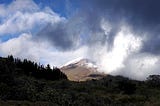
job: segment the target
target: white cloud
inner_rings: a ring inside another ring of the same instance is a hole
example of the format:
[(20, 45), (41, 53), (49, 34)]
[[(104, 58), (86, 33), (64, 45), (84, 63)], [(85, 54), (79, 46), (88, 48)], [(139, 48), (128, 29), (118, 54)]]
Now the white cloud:
[(11, 39), (6, 42), (1, 42), (0, 45), (0, 50), (2, 55), (7, 56), (8, 54), (12, 54), (13, 56), (18, 57), (23, 59), (26, 58), (34, 61), (41, 62), (44, 64), (46, 64), (48, 63), (55, 66), (60, 66), (64, 64), (73, 59), (80, 57), (85, 57), (86, 52), (87, 48), (88, 47), (82, 47), (74, 51), (70, 51), (66, 52), (58, 51), (56, 49), (52, 48), (48, 42), (42, 41), (44, 42), (38, 41), (33, 40), (32, 35), (24, 33), (25, 34), (23, 34), (16, 38)]
[[(5, 36), (5, 34), (11, 34), (16, 36), (15, 38), (11, 38), (7, 41), (0, 40), (0, 56), (6, 56), (10, 54), (20, 58), (25, 58), (45, 64), (49, 63), (50, 65), (60, 66), (74, 59), (81, 57), (92, 59), (92, 60), (97, 62), (101, 70), (108, 74), (121, 75), (128, 76), (132, 78), (141, 80), (146, 78), (150, 74), (160, 74), (159, 69), (160, 60), (160, 56), (153, 56), (149, 54), (143, 53), (139, 53), (143, 42), (146, 38), (142, 38), (143, 36), (138, 36), (134, 34), (131, 30), (128, 25), (122, 23), (122, 26), (118, 25), (121, 29), (116, 35), (113, 35), (113, 46), (110, 50), (110, 45), (107, 41), (109, 40), (111, 30), (114, 26), (108, 21), (102, 18), (100, 25), (100, 31), (93, 30), (93, 32), (85, 26), (84, 20), (79, 17), (72, 17), (68, 20), (61, 16), (53, 11), (48, 7), (41, 8), (31, 0), (16, 0), (11, 3), (7, 5), (3, 4), (0, 4), (0, 36)], [(33, 39), (34, 36), (33, 33), (37, 32), (46, 25), (51, 22), (53, 26), (55, 25), (53, 24), (64, 21), (68, 23), (69, 28), (67, 28), (67, 32), (74, 37), (78, 35), (84, 34), (85, 37), (81, 38), (78, 36), (77, 45), (80, 45), (86, 39), (86, 46), (79, 47), (75, 50), (65, 51), (58, 51), (55, 47), (45, 40), (42, 41)], [(89, 46), (86, 38), (94, 42)], [(104, 40), (103, 46), (102, 44), (102, 40)], [(85, 35), (88, 34), (87, 37)]]
[(121, 29), (116, 35), (114, 39), (113, 46), (111, 50), (109, 49), (107, 44), (102, 46), (102, 45), (92, 47), (96, 49), (90, 51), (94, 51), (93, 54), (95, 54), (91, 57), (97, 61), (98, 61), (99, 66), (101, 70), (108, 74), (113, 73), (115, 71), (119, 70), (124, 67), (125, 67), (124, 61), (126, 60), (128, 56), (137, 52), (140, 50), (142, 42), (140, 37), (137, 37), (131, 33), (130, 29), (127, 27), (122, 26)]
[(7, 16), (11, 17), (12, 17), (12, 16), (15, 12), (20, 11), (25, 12), (26, 11), (31, 12), (38, 11), (40, 9), (37, 4), (36, 4), (31, 0), (14, 0), (14, 1), (9, 4), (10, 5), (2, 4), (0, 6), (0, 17), (9, 17)]
[[(0, 44), (0, 50), (2, 54), (3, 52), (3, 55), (12, 54), (15, 56), (22, 57), (24, 56), (25, 57), (28, 55), (34, 55), (32, 54), (33, 52), (35, 56), (37, 54), (35, 54), (36, 52), (34, 51), (38, 49), (34, 49), (38, 47), (38, 46), (42, 46), (44, 44), (39, 45), (41, 44), (35, 43), (31, 41), (32, 37), (31, 35), (27, 34), (23, 33), (25, 34), (20, 35), (18, 38), (14, 38), (9, 40), (6, 42), (4, 42)], [(34, 58), (33, 59), (35, 58), (31, 56), (30, 58)], [(31, 51), (32, 49), (32, 53)]]
[(61, 18), (56, 14), (50, 14), (43, 12), (27, 13), (17, 12), (12, 16), (14, 17), (12, 17), (7, 20), (2, 24), (0, 26), (0, 35), (7, 34), (11, 34), (23, 32), (32, 30), (36, 28), (38, 27), (36, 26), (43, 26), (43, 27), (49, 23), (55, 23), (60, 21), (64, 19), (65, 18)]
[[(141, 80), (145, 80), (149, 75), (156, 74), (160, 74), (159, 70), (160, 68), (159, 63), (160, 65), (160, 57), (158, 54), (157, 56), (146, 53), (141, 53), (140, 51), (143, 44), (143, 40), (145, 40), (145, 35), (139, 36), (135, 35), (130, 29), (129, 27), (124, 25), (125, 26), (121, 26), (121, 30), (117, 33), (114, 39), (113, 46), (111, 50), (108, 50), (108, 46), (107, 44), (102, 46), (100, 45), (94, 47), (93, 54), (95, 54), (91, 57), (97, 61), (101, 72), (102, 71), (106, 73), (106, 74), (119, 75), (125, 76), (131, 78)], [(107, 28), (106, 30), (110, 29), (110, 27), (103, 27), (104, 29)]]
[(159, 67), (160, 61), (160, 57), (158, 56), (154, 56), (150, 54), (144, 53), (137, 53), (139, 54), (135, 54), (130, 56), (126, 59), (124, 63), (125, 65), (125, 67), (121, 69), (116, 72), (114, 72), (112, 73), (117, 75), (118, 74), (129, 77), (134, 79), (143, 80), (150, 75), (155, 74), (160, 74), (159, 70), (160, 66)]
[(60, 51), (48, 51), (44, 50), (43, 58), (42, 56), (41, 58), (40, 62), (41, 61), (46, 64), (47, 63), (52, 64), (50, 65), (54, 66), (52, 65), (60, 67), (64, 65), (65, 64), (70, 61), (81, 57), (82, 58), (86, 58), (86, 53), (88, 48), (85, 46), (79, 48), (78, 49), (64, 52)]
[(0, 8), (1, 9), (0, 12), (1, 13), (0, 16), (1, 20), (3, 20), (0, 25), (0, 35), (11, 34), (27, 32), (33, 30), (37, 30), (39, 28), (43, 27), (49, 23), (51, 23), (53, 24), (57, 22), (65, 20), (65, 18), (63, 17), (61, 17), (50, 9), (51, 8), (47, 7), (41, 10), (40, 9), (33, 1), (29, 0), (17, 0), (7, 6), (1, 5)]
[[(4, 41), (0, 40), (0, 46), (1, 56), (6, 56), (10, 54), (11, 54), (16, 57), (23, 58), (27, 58), (32, 60), (35, 61), (45, 63), (43, 64), (49, 63), (52, 65), (60, 66), (73, 59), (84, 56), (86, 48), (87, 47), (82, 47), (74, 51), (63, 52), (57, 51), (54, 46), (53, 48), (46, 40), (42, 41), (34, 40), (31, 30), (35, 30), (32, 32), (35, 33), (34, 31), (37, 30), (39, 31), (41, 27), (45, 27), (48, 23), (52, 23), (52, 24), (67, 20), (63, 17), (60, 17), (58, 14), (53, 11), (48, 7), (45, 7), (42, 9), (36, 4), (31, 0), (17, 0), (7, 5), (3, 4), (0, 5), (0, 17), (1, 21), (0, 26), (0, 36), (5, 36), (5, 34), (10, 34), (18, 36), (14, 38), (10, 38), (8, 41)], [(27, 33), (31, 31), (30, 35)]]

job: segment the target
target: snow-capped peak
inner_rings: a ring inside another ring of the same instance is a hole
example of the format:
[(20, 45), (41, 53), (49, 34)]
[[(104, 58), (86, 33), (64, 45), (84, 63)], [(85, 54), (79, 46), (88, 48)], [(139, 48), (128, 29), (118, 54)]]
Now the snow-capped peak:
[(97, 68), (97, 67), (96, 63), (88, 59), (82, 59), (79, 61), (79, 65), (84, 66), (90, 68)]
[(88, 59), (81, 58), (77, 58), (77, 59), (72, 60), (68, 62), (64, 65), (62, 67), (74, 65), (86, 67), (91, 68), (97, 68), (97, 67), (96, 63)]
[[(97, 79), (102, 78), (107, 74), (102, 73), (98, 68), (96, 62), (95, 62), (90, 59), (82, 58), (78, 58), (76, 59), (75, 59), (66, 63), (65, 65), (61, 67), (62, 72), (63, 72), (67, 75), (70, 80), (77, 81), (84, 81), (92, 79)], [(96, 75), (98, 76), (93, 76)]]
[(77, 58), (68, 62), (61, 67), (63, 67), (67, 66), (71, 64), (74, 64), (78, 62), (84, 58), (80, 57), (78, 58)]

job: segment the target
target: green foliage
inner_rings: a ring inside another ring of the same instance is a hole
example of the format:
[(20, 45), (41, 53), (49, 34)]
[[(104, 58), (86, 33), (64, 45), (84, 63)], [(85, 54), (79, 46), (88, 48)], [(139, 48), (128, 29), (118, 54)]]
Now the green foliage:
[[(14, 59), (13, 56), (8, 56), (8, 58), (1, 58), (0, 61), (0, 68), (1, 72), (0, 73), (4, 75), (8, 75), (15, 76), (17, 74), (25, 75), (34, 77), (35, 78), (39, 79), (54, 80), (67, 79), (67, 76), (63, 73), (59, 70), (61, 69), (55, 68), (51, 69), (49, 63), (46, 68), (42, 65), (38, 65), (38, 64), (33, 62), (26, 59), (25, 58), (22, 62), (20, 59)], [(4, 79), (3, 77), (0, 78)], [(4, 74), (5, 72), (7, 74)], [(13, 74), (15, 75), (10, 75)], [(4, 73), (2, 73), (3, 71)]]
[(134, 94), (136, 89), (136, 85), (130, 81), (128, 80), (122, 80), (124, 81), (120, 81), (118, 84), (119, 89), (123, 91), (124, 94)]
[(151, 87), (160, 87), (160, 75), (150, 75), (147, 79), (146, 83), (147, 81), (147, 84)]
[(160, 77), (159, 75), (152, 75), (148, 77), (146, 81), (137, 81), (133, 80), (120, 76), (113, 76), (109, 75), (102, 79), (98, 80), (92, 80), (84, 82), (74, 82), (66, 80), (67, 78), (65, 74), (61, 72), (58, 68), (51, 69), (50, 65), (45, 66), (26, 60), (14, 59), (13, 56), (8, 56), (8, 58), (0, 58), (0, 105), (3, 106), (21, 105), (24, 106), (159, 106), (160, 104), (159, 99), (160, 101), (160, 91), (159, 87)]

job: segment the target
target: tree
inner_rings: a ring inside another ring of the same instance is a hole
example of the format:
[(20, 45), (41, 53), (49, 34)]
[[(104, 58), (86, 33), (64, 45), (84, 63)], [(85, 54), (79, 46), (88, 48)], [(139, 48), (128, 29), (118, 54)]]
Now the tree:
[(12, 55), (8, 55), (8, 59), (10, 62), (14, 62), (14, 59)]
[(149, 75), (149, 77), (147, 77), (147, 81), (146, 79), (147, 84), (151, 87), (160, 87), (160, 75)]
[(123, 80), (118, 83), (118, 88), (124, 92), (122, 93), (129, 94), (133, 94), (135, 92), (136, 88), (136, 84), (135, 84), (128, 80)]
[(46, 70), (51, 71), (50, 65), (48, 63), (46, 69)]

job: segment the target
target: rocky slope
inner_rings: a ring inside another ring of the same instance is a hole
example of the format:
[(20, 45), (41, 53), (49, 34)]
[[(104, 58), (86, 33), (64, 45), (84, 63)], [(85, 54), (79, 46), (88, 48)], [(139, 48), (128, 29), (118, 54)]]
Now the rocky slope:
[(99, 79), (104, 77), (105, 76), (107, 75), (103, 73), (98, 71), (98, 66), (97, 68), (96, 63), (88, 59), (77, 59), (75, 60), (74, 60), (70, 62), (69, 62), (63, 66), (61, 68), (62, 72), (64, 72), (67, 76), (69, 80), (76, 81), (84, 81), (94, 79)]

